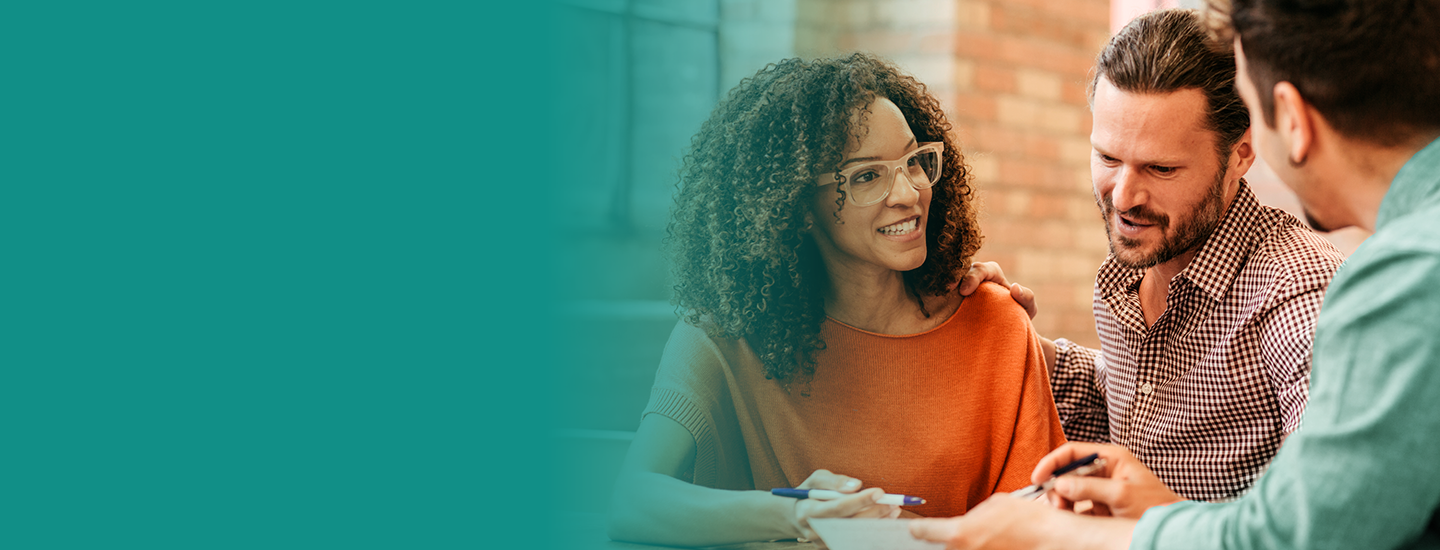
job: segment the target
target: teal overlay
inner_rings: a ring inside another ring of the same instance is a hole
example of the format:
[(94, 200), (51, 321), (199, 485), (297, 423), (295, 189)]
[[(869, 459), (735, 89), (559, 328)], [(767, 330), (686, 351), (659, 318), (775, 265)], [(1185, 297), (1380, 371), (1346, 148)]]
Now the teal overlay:
[(13, 548), (536, 548), (552, 502), (542, 494), (550, 485), (548, 421), (556, 333), (545, 330), (554, 288), (553, 158), (544, 155), (565, 133), (541, 124), (553, 102), (546, 63), (554, 43), (544, 6), (522, 3), (234, 2), (14, 4), (0, 18), (6, 70), (0, 196), (5, 282), (0, 289), (0, 416), (5, 442), (3, 546)]
[(568, 346), (557, 350), (559, 369), (548, 385), (564, 405), (556, 408), (552, 433), (558, 459), (555, 481), (567, 496), (552, 508), (574, 531), (562, 538), (562, 547), (579, 547), (603, 543), (611, 490), (648, 398), (664, 345), (676, 322), (668, 265), (661, 252), (682, 157), (692, 138), (722, 95), (719, 1), (567, 0), (555, 6), (561, 38), (553, 66), (559, 97), (556, 114), (568, 163), (561, 167), (554, 205), (559, 232), (553, 262), (564, 281), (555, 288), (557, 326)]

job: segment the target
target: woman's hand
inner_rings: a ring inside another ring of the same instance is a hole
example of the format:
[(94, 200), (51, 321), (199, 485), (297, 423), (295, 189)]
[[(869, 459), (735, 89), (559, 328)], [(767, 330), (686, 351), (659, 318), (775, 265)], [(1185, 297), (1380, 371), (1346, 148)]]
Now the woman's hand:
[(814, 471), (797, 489), (824, 489), (850, 494), (849, 496), (834, 500), (796, 499), (791, 521), (799, 535), (799, 539), (815, 542), (820, 549), (826, 547), (809, 524), (809, 520), (815, 518), (896, 518), (900, 512), (899, 506), (879, 504), (875, 501), (885, 494), (879, 487), (861, 490), (862, 482), (857, 479), (833, 473), (827, 470), (822, 469)]
[(1086, 477), (1066, 476), (1058, 478), (1048, 498), (1055, 507), (1075, 511), (1075, 503), (1090, 500), (1094, 506), (1084, 514), (1138, 519), (1148, 509), (1154, 506), (1169, 504), (1185, 500), (1169, 489), (1142, 463), (1122, 446), (1073, 442), (1061, 446), (1042, 459), (1032, 473), (1032, 482), (1039, 483), (1049, 478), (1054, 470), (1074, 460), (1097, 452), (1107, 463), (1095, 476)]
[(970, 270), (959, 280), (956, 290), (963, 296), (968, 296), (976, 291), (982, 282), (990, 281), (1009, 288), (1013, 299), (1024, 308), (1031, 319), (1035, 317), (1038, 311), (1034, 294), (1031, 290), (1018, 284), (1009, 283), (997, 262), (976, 262), (971, 264)]

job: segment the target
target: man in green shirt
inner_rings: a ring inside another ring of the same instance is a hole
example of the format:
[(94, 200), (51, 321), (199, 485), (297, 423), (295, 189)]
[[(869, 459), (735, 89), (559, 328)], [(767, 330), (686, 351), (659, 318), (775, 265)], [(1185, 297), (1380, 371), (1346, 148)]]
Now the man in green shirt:
[[(1247, 495), (1229, 503), (1184, 502), (1120, 447), (1069, 443), (1043, 459), (1031, 476), (1038, 484), (1062, 464), (1096, 452), (1108, 460), (1098, 477), (1058, 479), (1047, 504), (1000, 494), (960, 518), (913, 521), (911, 534), (956, 548), (1308, 548), (1440, 548), (1440, 288), (1440, 0), (1368, 1), (1211, 0), (1207, 14), (1223, 40), (1234, 40), (1240, 93), (1251, 113), (1254, 143), (1264, 158), (1299, 197), (1313, 226), (1323, 230), (1354, 226), (1375, 232), (1339, 269), (1326, 294), (1315, 336), (1310, 400), (1301, 429), (1290, 436), (1269, 468)], [(1057, 510), (1089, 499), (1094, 517)]]

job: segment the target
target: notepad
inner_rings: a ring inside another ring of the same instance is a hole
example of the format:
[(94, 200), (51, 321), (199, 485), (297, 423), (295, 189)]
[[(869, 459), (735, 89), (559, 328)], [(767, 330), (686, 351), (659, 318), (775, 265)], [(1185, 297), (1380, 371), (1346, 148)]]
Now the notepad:
[(851, 519), (817, 518), (809, 520), (809, 524), (824, 541), (831, 550), (944, 550), (944, 544), (914, 539), (908, 529), (909, 520), (891, 519)]

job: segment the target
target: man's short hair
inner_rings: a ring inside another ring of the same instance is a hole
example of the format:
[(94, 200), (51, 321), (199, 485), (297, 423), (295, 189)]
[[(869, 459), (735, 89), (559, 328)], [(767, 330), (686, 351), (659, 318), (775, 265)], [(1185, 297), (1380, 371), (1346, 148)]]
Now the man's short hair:
[(1247, 73), (1256, 87), (1267, 127), (1275, 125), (1274, 84), (1284, 81), (1293, 84), (1308, 103), (1312, 104), (1333, 128), (1345, 136), (1385, 146), (1392, 146), (1440, 131), (1440, 0), (1319, 0), (1304, 2), (1273, 0), (1207, 0), (1206, 23), (1219, 43), (1232, 44), (1234, 35), (1239, 34), (1248, 65)]
[(1250, 125), (1248, 112), (1235, 88), (1236, 66), (1231, 46), (1220, 47), (1209, 40), (1198, 11), (1186, 9), (1168, 9), (1150, 12), (1131, 21), (1111, 39), (1097, 57), (1095, 73), (1088, 86), (1088, 96), (1092, 104), (1097, 84), (1102, 77), (1120, 90), (1130, 93), (1163, 94), (1189, 89), (1197, 89), (1203, 92), (1207, 103), (1205, 126), (1216, 133), (1216, 150), (1223, 162)]

